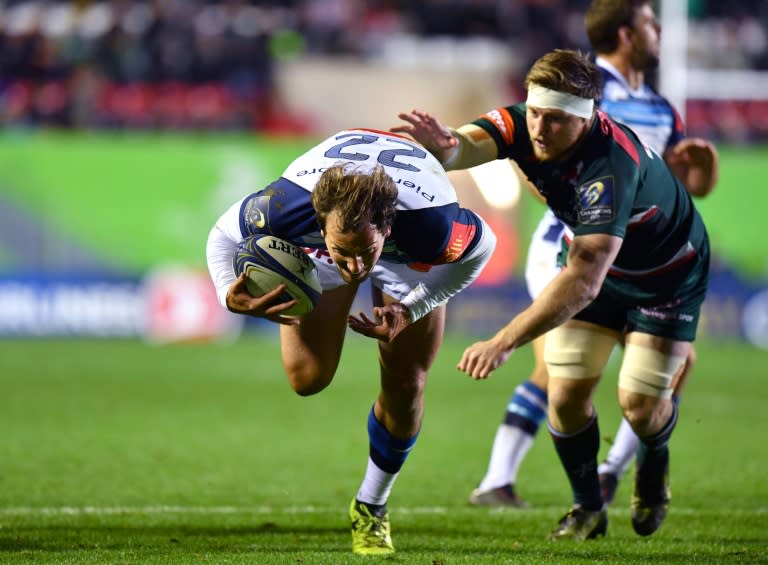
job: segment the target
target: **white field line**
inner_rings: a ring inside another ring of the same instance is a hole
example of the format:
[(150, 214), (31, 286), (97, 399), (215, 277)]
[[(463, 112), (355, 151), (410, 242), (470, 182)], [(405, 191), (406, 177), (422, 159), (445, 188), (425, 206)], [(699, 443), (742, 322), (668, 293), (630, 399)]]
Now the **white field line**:
[[(12, 507), (0, 507), (0, 516), (77, 516), (140, 515), (176, 515), (180, 514), (209, 515), (290, 515), (337, 514), (346, 512), (344, 507), (326, 507), (306, 506), (284, 507), (258, 506), (247, 507), (231, 506), (188, 506), (158, 505), (156, 506), (112, 506)], [(392, 506), (390, 510), (391, 514), (431, 515), (454, 514), (476, 515), (484, 511), (491, 514), (530, 515), (558, 514), (564, 512), (565, 506), (550, 506), (525, 509), (490, 508), (486, 509), (471, 507), (460, 508), (454, 507), (400, 507)], [(672, 506), (669, 511), (671, 515), (723, 515), (723, 508), (697, 509)], [(768, 514), (768, 506), (752, 509), (728, 509), (727, 516), (762, 516)], [(612, 515), (629, 515), (629, 508), (616, 506), (609, 509)]]

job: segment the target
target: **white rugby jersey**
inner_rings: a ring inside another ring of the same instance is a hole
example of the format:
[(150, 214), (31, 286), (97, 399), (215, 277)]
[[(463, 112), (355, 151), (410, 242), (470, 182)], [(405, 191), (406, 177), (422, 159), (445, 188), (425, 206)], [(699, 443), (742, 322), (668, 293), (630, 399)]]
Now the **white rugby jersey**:
[(684, 125), (678, 113), (667, 99), (660, 95), (650, 86), (644, 83), (639, 89), (632, 90), (623, 75), (612, 65), (601, 57), (596, 57), (596, 63), (601, 72), (603, 80), (602, 96), (599, 107), (613, 119), (626, 125), (635, 131), (642, 141), (663, 156), (666, 150), (672, 147), (685, 137)]
[[(324, 250), (325, 246), (311, 201), (311, 193), (324, 170), (341, 162), (352, 162), (364, 170), (381, 164), (398, 187), (397, 212), (379, 262), (409, 265), (416, 272), (427, 272), (435, 266), (451, 266), (436, 282), (442, 289), (433, 288), (435, 296), (441, 296), (443, 301), (463, 288), (479, 275), (479, 268), (490, 256), (495, 238), (487, 225), (474, 211), (460, 207), (456, 193), (439, 161), (420, 145), (406, 137), (387, 132), (365, 129), (343, 130), (321, 142), (293, 161), (279, 178), (266, 187), (243, 198), (231, 206), (218, 220), (209, 240), (208, 262), (220, 299), (226, 296), (226, 288), (234, 279), (227, 242), (212, 245), (212, 238), (227, 239), (233, 249), (240, 240), (252, 235), (269, 234), (290, 241), (304, 248)], [(474, 253), (481, 239), (483, 248)]]

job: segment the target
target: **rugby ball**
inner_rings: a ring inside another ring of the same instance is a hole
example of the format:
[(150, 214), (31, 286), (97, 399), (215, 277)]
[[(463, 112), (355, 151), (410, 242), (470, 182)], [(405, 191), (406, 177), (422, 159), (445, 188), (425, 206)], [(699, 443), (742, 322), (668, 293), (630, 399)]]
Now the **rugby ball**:
[(286, 290), (277, 298), (276, 303), (281, 303), (296, 299), (297, 304), (280, 314), (284, 315), (299, 316), (312, 311), (320, 299), (322, 292), (318, 271), (311, 258), (297, 245), (271, 235), (256, 235), (247, 237), (239, 243), (233, 257), (233, 268), (237, 275), (244, 272), (248, 277), (246, 284), (249, 293), (257, 297), (261, 296), (282, 283), (286, 285)]

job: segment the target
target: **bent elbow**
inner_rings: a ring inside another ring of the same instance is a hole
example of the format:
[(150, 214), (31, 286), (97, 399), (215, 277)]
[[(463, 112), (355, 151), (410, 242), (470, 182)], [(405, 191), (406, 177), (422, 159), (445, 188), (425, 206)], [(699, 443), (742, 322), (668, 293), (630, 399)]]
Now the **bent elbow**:
[(583, 303), (582, 308), (587, 306), (595, 300), (599, 294), (602, 286), (602, 280), (598, 282), (594, 281), (589, 281), (585, 283), (583, 290), (581, 294)]

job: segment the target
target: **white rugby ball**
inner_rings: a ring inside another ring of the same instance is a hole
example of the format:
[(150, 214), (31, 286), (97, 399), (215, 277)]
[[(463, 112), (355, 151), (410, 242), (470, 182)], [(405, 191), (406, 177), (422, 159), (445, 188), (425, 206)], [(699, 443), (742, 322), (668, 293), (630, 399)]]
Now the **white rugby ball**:
[(248, 278), (246, 285), (251, 294), (258, 297), (273, 289), (281, 283), (286, 285), (286, 290), (277, 299), (276, 304), (295, 299), (298, 303), (280, 314), (295, 316), (303, 315), (312, 311), (320, 299), (322, 290), (318, 272), (311, 258), (298, 246), (290, 242), (271, 235), (256, 235), (247, 237), (239, 243), (233, 257), (233, 267), (237, 275), (245, 272)]

